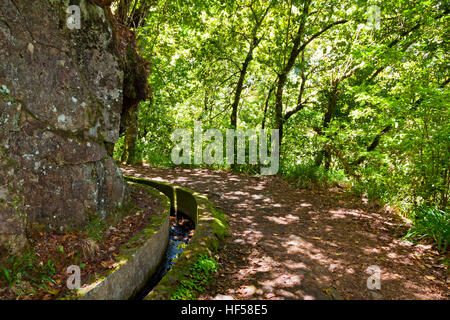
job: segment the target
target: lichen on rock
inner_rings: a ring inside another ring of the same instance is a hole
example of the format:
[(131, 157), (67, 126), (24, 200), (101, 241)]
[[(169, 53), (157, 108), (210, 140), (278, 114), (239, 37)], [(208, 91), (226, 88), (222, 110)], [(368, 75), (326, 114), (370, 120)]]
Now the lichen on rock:
[(118, 140), (123, 100), (123, 74), (112, 25), (101, 8), (90, 1), (79, 1), (82, 12), (82, 30), (69, 30), (66, 25), (68, 0), (40, 0), (36, 1), (20, 0), (2, 0), (0, 27), (0, 125), (0, 245), (14, 246), (18, 238), (22, 243), (26, 235), (37, 231), (66, 230), (72, 228), (80, 228), (88, 223), (88, 215), (96, 214), (108, 221), (109, 216), (117, 214), (127, 201), (126, 185), (120, 171), (107, 151), (107, 147)]

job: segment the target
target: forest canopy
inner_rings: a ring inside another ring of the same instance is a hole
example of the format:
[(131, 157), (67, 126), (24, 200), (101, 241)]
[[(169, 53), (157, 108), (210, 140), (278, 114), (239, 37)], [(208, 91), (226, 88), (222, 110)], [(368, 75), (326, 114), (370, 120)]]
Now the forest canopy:
[[(444, 1), (325, 1), (295, 0), (281, 1), (241, 0), (173, 0), (133, 1), (122, 0), (114, 2), (111, 9), (122, 17), (122, 22), (136, 31), (140, 54), (149, 64), (149, 95), (136, 112), (137, 129), (134, 139), (121, 138), (115, 149), (115, 157), (131, 163), (143, 160), (153, 165), (171, 166), (172, 132), (178, 128), (193, 128), (195, 120), (201, 122), (204, 129), (217, 128), (224, 131), (229, 128), (250, 129), (279, 129), (281, 141), (279, 174), (305, 187), (343, 186), (375, 203), (392, 205), (403, 215), (419, 220), (425, 215), (436, 217), (435, 222), (446, 230), (441, 241), (449, 236), (448, 202), (450, 181), (449, 163), (450, 153), (448, 43), (449, 4)], [(235, 171), (258, 174), (258, 165), (240, 165), (230, 168)], [(128, 143), (136, 144), (136, 149), (127, 155)], [(215, 168), (227, 169), (227, 165), (209, 165)]]

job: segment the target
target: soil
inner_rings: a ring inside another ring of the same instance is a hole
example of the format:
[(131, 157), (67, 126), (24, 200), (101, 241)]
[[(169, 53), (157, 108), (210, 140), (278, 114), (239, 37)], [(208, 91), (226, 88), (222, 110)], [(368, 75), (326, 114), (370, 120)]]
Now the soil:
[[(162, 205), (159, 200), (147, 192), (144, 188), (134, 185), (130, 185), (130, 195), (134, 205), (120, 223), (108, 228), (100, 226), (97, 235), (100, 239), (92, 240), (88, 232), (68, 233), (61, 233), (55, 232), (48, 234), (42, 234), (30, 240), (31, 251), (34, 259), (32, 268), (27, 268), (22, 280), (9, 288), (6, 283), (0, 283), (0, 300), (9, 299), (7, 300), (17, 299), (26, 300), (30, 299), (47, 300), (60, 298), (68, 294), (67, 283), (68, 276), (67, 269), (70, 265), (81, 266), (81, 284), (91, 283), (100, 278), (110, 269), (116, 267), (116, 259), (122, 246), (147, 225), (152, 215), (162, 210)], [(49, 278), (44, 281), (46, 288), (31, 281), (40, 277), (43, 268)]]
[[(199, 299), (446, 299), (450, 298), (448, 266), (442, 262), (450, 256), (443, 257), (430, 245), (416, 245), (402, 239), (408, 229), (404, 222), (395, 214), (348, 193), (338, 187), (326, 190), (299, 189), (277, 176), (259, 177), (204, 169), (168, 168), (154, 168), (144, 165), (122, 168), (126, 175), (163, 181), (190, 188), (208, 195), (209, 199), (230, 218), (230, 235), (219, 255), (219, 274), (209, 290)], [(369, 266), (380, 267), (381, 289), (368, 290)]]

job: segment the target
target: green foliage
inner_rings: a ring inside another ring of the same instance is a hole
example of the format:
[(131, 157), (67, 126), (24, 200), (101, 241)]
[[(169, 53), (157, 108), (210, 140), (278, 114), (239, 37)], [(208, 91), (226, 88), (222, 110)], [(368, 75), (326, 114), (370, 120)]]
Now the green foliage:
[(304, 188), (312, 187), (320, 189), (338, 185), (345, 183), (347, 179), (344, 172), (338, 169), (330, 170), (326, 170), (322, 167), (316, 165), (310, 161), (311, 162), (300, 163), (296, 165), (287, 166), (282, 169), (282, 173), (287, 179), (291, 180), (298, 186)]
[[(410, 214), (415, 207), (423, 205), (448, 210), (450, 184), (449, 57), (448, 30), (449, 6), (441, 1), (318, 1), (299, 0), (270, 2), (259, 0), (205, 1), (156, 1), (146, 4), (148, 13), (138, 29), (140, 51), (150, 63), (151, 72), (149, 79), (151, 94), (148, 100), (140, 105), (137, 158), (159, 166), (171, 166), (170, 153), (173, 146), (170, 135), (177, 128), (192, 130), (195, 120), (202, 122), (204, 129), (213, 128), (224, 130), (230, 127), (231, 107), (241, 71), (254, 34), (256, 19), (267, 9), (267, 14), (255, 34), (262, 39), (255, 49), (244, 80), (237, 116), (238, 129), (274, 128), (278, 125), (276, 104), (277, 82), (288, 64), (295, 40), (299, 35), (300, 50), (292, 68), (288, 70), (282, 92), (283, 139), (281, 149), (281, 174), (303, 187), (313, 186), (323, 188), (344, 183), (370, 200), (399, 207)], [(236, 172), (252, 174), (259, 173), (259, 167), (251, 165), (229, 166), (204, 166), (214, 169), (231, 169)], [(378, 28), (368, 24), (372, 4), (378, 6), (381, 14)], [(116, 145), (115, 158), (119, 158), (124, 145), (122, 140)], [(302, 33), (298, 34), (302, 22), (306, 25)]]
[(377, 179), (372, 177), (362, 181), (355, 182), (352, 186), (351, 190), (354, 194), (363, 196), (368, 198), (369, 202), (373, 202), (377, 201), (381, 203), (387, 203), (396, 196), (396, 195), (399, 190), (395, 190), (394, 185), (390, 185), (383, 179)]
[(101, 241), (103, 237), (103, 233), (107, 226), (106, 222), (100, 217), (96, 216), (92, 216), (94, 217), (91, 217), (88, 225), (86, 226), (85, 231), (87, 235), (88, 238), (93, 240), (97, 242)]
[(124, 151), (124, 146), (125, 136), (121, 136), (117, 142), (116, 143), (114, 147), (114, 151), (113, 156), (117, 161), (120, 161), (122, 155)]
[(185, 278), (181, 280), (177, 289), (173, 294), (171, 298), (173, 300), (192, 300), (196, 298), (198, 294), (204, 292), (208, 283), (213, 279), (214, 275), (218, 270), (218, 263), (212, 258), (201, 255), (194, 266), (190, 268), (190, 272)]
[(443, 211), (432, 207), (422, 206), (415, 209), (414, 213), (411, 217), (414, 223), (411, 229), (408, 233), (405, 238), (412, 240), (431, 240), (438, 248), (439, 252), (445, 253), (450, 243), (450, 211)]

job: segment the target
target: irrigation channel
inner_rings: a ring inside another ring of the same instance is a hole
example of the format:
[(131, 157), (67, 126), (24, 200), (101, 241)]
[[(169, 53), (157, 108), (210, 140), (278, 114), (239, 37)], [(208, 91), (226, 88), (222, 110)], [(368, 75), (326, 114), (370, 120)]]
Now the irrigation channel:
[(134, 300), (142, 300), (149, 294), (176, 262), (178, 256), (182, 253), (194, 234), (194, 224), (188, 216), (180, 212), (178, 212), (170, 216), (170, 222), (171, 222), (168, 246), (162, 261), (155, 272), (147, 282), (143, 288), (134, 298)]

